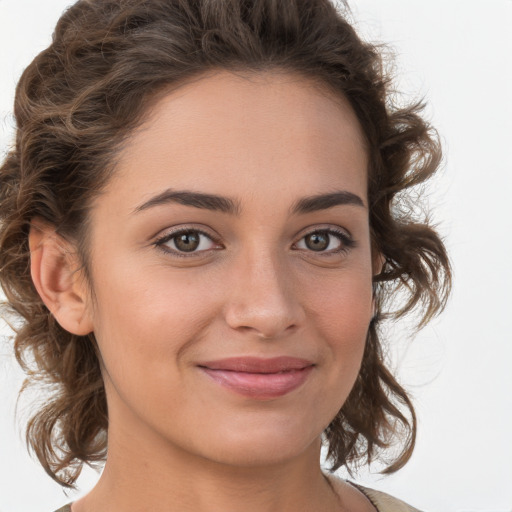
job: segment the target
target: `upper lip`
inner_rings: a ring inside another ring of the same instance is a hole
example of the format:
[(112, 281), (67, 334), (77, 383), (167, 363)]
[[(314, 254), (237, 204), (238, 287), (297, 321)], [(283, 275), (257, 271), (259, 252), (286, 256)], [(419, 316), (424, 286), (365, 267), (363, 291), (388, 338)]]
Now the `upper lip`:
[(200, 363), (198, 366), (207, 368), (211, 370), (217, 370), (252, 373), (276, 373), (303, 369), (315, 365), (310, 361), (305, 359), (288, 356), (281, 356), (272, 358), (250, 357), (234, 357)]

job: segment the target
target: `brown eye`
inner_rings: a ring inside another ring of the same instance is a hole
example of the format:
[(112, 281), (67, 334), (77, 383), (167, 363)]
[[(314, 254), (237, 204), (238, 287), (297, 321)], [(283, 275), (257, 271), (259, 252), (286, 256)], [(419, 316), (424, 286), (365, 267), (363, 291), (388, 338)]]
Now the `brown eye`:
[(200, 243), (200, 234), (196, 232), (187, 232), (174, 237), (174, 244), (176, 248), (180, 251), (186, 252), (190, 252), (194, 251), (199, 247)]
[(180, 230), (166, 235), (157, 240), (155, 245), (163, 249), (167, 252), (172, 254), (185, 256), (186, 253), (192, 255), (196, 253), (200, 253), (214, 249), (219, 248), (217, 243), (207, 234), (199, 230), (191, 229), (184, 230)]
[(310, 232), (302, 237), (294, 246), (295, 249), (314, 252), (329, 255), (336, 254), (350, 249), (355, 246), (355, 242), (349, 234), (337, 228), (331, 229), (322, 229)]
[(329, 246), (330, 240), (330, 235), (326, 232), (316, 232), (308, 235), (304, 237), (304, 241), (307, 248), (316, 251), (322, 251), (326, 250)]

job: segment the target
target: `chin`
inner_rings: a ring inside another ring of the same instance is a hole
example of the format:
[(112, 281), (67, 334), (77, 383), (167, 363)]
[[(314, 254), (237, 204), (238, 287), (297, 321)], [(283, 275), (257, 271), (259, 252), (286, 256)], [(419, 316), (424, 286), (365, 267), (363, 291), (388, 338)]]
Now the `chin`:
[(321, 444), (321, 435), (323, 428), (307, 430), (303, 428), (294, 428), (290, 420), (287, 428), (281, 428), (274, 423), (268, 422), (266, 426), (259, 425), (249, 429), (240, 429), (232, 428), (224, 430), (215, 435), (210, 431), (208, 447), (202, 453), (211, 460), (238, 467), (254, 467), (281, 464), (299, 457), (309, 451), (315, 451), (315, 457), (319, 457)]

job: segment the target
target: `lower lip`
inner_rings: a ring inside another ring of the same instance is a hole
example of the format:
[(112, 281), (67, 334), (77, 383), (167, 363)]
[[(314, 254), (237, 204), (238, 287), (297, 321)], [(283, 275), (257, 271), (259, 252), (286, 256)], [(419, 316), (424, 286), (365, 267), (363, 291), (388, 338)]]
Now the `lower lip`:
[(296, 389), (304, 383), (310, 374), (314, 366), (309, 366), (302, 369), (288, 371), (277, 373), (253, 373), (222, 370), (214, 370), (204, 367), (201, 368), (205, 373), (222, 386), (242, 395), (255, 399), (264, 400), (281, 397), (291, 392)]

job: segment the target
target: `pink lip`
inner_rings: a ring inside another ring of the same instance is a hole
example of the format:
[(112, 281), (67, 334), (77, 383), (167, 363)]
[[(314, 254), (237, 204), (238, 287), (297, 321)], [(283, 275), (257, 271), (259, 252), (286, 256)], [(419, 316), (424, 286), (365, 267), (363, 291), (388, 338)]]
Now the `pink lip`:
[(311, 361), (287, 356), (268, 359), (253, 357), (239, 357), (207, 362), (198, 365), (203, 371), (219, 384), (239, 394), (256, 399), (262, 400), (276, 398), (289, 393), (304, 383), (314, 366)]

